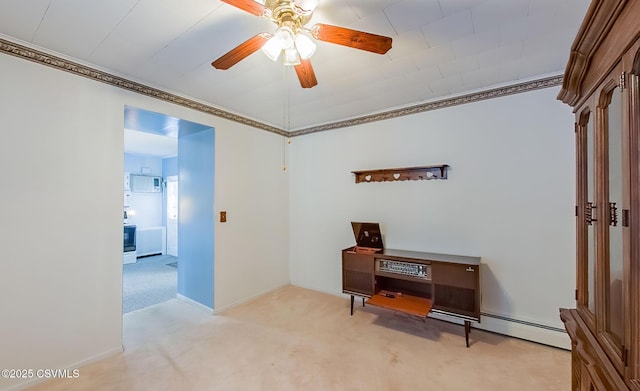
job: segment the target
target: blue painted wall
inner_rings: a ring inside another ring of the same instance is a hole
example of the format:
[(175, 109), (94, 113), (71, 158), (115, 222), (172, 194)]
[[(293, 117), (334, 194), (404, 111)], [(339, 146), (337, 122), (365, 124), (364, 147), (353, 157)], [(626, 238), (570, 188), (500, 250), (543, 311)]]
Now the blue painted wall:
[(176, 157), (172, 157), (170, 158), (166, 158), (162, 159), (162, 172), (164, 177), (178, 175), (178, 158)]
[[(125, 153), (124, 156), (124, 172), (128, 172), (132, 174), (139, 174), (159, 176), (163, 176), (164, 163), (163, 163), (161, 158), (155, 157), (141, 156)], [(143, 166), (146, 169), (150, 169), (151, 173), (142, 173)]]
[(213, 207), (214, 193), (214, 150), (215, 136), (213, 128), (205, 128), (201, 125), (193, 129), (185, 130), (181, 127), (178, 139), (179, 202), (178, 237), (179, 258), (178, 267), (178, 285), (177, 289), (179, 294), (213, 309), (214, 297), (213, 283), (214, 279), (214, 211)]

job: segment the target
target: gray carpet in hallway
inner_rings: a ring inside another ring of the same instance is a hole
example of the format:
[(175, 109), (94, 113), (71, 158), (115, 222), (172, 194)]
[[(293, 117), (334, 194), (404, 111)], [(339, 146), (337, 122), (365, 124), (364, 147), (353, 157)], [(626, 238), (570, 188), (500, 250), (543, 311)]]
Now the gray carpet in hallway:
[(177, 258), (170, 255), (160, 255), (142, 258), (139, 258), (136, 263), (123, 265), (123, 313), (126, 313), (167, 301), (176, 297), (177, 283), (177, 268), (166, 264), (177, 262)]

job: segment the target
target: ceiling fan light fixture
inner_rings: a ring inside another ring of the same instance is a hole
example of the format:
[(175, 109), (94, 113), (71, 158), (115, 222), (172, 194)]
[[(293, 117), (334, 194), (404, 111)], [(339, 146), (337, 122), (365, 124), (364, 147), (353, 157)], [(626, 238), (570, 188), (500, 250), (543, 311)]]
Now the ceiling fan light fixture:
[(378, 54), (385, 54), (392, 48), (392, 38), (362, 31), (317, 22), (313, 27), (306, 27), (312, 18), (312, 14), (320, 0), (219, 0), (250, 14), (268, 19), (276, 25), (277, 29), (274, 34), (260, 33), (240, 44), (211, 63), (214, 68), (222, 70), (228, 69), (260, 49), (273, 61), (277, 61), (283, 51), (283, 61), (284, 65), (294, 65), (301, 87), (306, 88), (311, 88), (318, 84), (309, 58), (315, 53), (316, 45), (312, 39)]
[(294, 46), (294, 34), (291, 28), (287, 26), (281, 26), (275, 31), (274, 37), (280, 42), (280, 46), (282, 50), (290, 48)]
[(307, 36), (301, 33), (297, 33), (295, 37), (295, 46), (301, 58), (305, 60), (310, 58), (315, 52), (316, 48), (316, 44)]
[[(292, 48), (295, 52), (294, 41), (294, 35), (292, 29), (287, 26), (281, 26), (266, 43), (261, 47), (264, 54), (273, 61), (276, 61), (282, 51), (286, 51)], [(290, 53), (289, 57), (293, 60), (293, 57)], [(285, 64), (287, 61), (285, 58)]]
[(292, 66), (299, 65), (300, 63), (300, 56), (297, 49), (293, 47), (284, 50), (283, 60), (284, 64), (285, 65)]
[(281, 41), (276, 36), (272, 36), (262, 47), (261, 49), (266, 56), (273, 61), (277, 61), (282, 51)]

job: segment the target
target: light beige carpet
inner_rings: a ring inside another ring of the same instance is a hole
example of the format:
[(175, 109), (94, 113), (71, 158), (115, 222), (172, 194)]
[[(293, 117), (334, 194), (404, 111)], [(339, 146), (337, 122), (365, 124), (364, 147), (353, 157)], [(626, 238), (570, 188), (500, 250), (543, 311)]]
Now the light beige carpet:
[(369, 306), (362, 308), (359, 304), (353, 317), (349, 315), (349, 299), (289, 286), (214, 316), (176, 299), (125, 315), (124, 335), (125, 352), (81, 368), (79, 378), (51, 381), (35, 386), (33, 390), (293, 390), (363, 390), (371, 391), (404, 390), (518, 390), (570, 390), (570, 353), (563, 350), (472, 329), (470, 349), (465, 347), (463, 326), (431, 319), (425, 321)]

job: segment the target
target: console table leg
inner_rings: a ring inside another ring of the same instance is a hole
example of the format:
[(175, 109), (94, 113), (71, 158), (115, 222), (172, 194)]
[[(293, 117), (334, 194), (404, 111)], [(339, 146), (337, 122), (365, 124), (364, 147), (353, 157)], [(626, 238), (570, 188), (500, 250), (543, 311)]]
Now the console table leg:
[(362, 306), (365, 307), (365, 299), (366, 298), (362, 297)]
[(470, 325), (470, 321), (466, 321), (465, 319), (465, 325), (464, 323), (465, 328), (465, 332), (466, 346), (468, 349), (469, 345), (469, 341)]
[(351, 309), (351, 316), (353, 315), (354, 305), (354, 295), (351, 295), (350, 299)]

